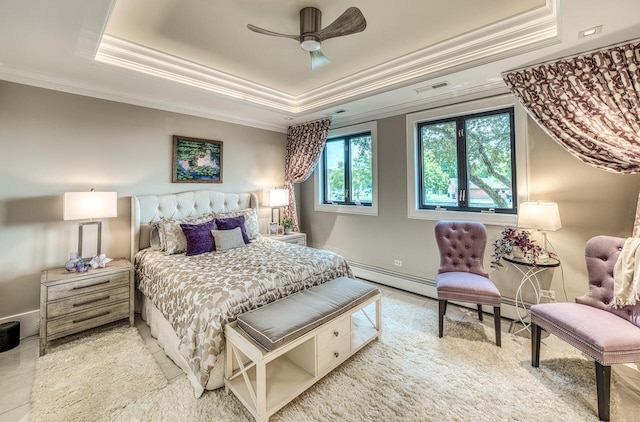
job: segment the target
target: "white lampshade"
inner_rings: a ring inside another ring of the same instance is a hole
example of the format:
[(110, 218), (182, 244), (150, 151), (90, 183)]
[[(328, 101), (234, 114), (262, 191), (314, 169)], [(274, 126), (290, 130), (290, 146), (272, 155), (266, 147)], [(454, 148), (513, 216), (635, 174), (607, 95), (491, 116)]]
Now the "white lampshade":
[(557, 204), (552, 202), (525, 202), (520, 205), (518, 215), (518, 226), (524, 228), (528, 228), (546, 231), (554, 231), (561, 228), (561, 222)]
[(63, 199), (63, 220), (93, 219), (117, 217), (117, 192), (102, 192), (88, 191), (86, 192), (65, 192)]
[(277, 207), (289, 206), (289, 193), (287, 189), (264, 189), (263, 192), (263, 201), (262, 199), (263, 206), (272, 208)]

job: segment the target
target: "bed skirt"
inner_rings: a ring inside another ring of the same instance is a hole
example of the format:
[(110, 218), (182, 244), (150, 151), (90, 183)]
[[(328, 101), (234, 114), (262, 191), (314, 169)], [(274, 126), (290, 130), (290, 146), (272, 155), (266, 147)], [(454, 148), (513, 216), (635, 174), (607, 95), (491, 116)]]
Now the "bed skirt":
[(152, 336), (157, 339), (158, 343), (165, 353), (187, 376), (194, 389), (196, 399), (201, 396), (205, 390), (213, 390), (224, 386), (224, 349), (219, 356), (218, 362), (211, 370), (209, 379), (206, 386), (201, 385), (178, 350), (179, 340), (171, 325), (154, 305), (150, 299), (143, 295), (139, 295), (142, 297), (141, 306), (141, 314), (142, 318), (150, 328)]

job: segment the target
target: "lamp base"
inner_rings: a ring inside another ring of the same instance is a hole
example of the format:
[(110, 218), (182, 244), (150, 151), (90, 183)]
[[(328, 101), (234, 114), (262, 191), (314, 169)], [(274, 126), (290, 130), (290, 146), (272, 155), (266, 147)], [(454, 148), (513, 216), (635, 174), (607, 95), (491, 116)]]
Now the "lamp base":
[[(95, 256), (101, 254), (101, 237), (102, 221), (90, 221), (90, 222), (79, 223), (78, 250), (78, 257), (85, 261), (89, 261)], [(84, 248), (83, 247), (85, 243), (84, 239), (85, 235), (84, 231), (90, 228), (87, 226), (97, 226), (95, 229), (96, 245), (94, 251), (88, 244)], [(86, 257), (83, 253), (83, 248), (86, 253), (90, 254)]]

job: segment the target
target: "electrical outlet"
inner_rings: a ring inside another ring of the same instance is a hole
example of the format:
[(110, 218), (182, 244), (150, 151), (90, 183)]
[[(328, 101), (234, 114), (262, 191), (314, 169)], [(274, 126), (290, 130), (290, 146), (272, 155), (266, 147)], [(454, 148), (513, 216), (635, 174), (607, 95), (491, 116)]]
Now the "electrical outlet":
[(540, 292), (540, 296), (546, 298), (550, 299), (555, 301), (556, 297), (555, 296), (555, 291), (551, 290), (547, 290), (541, 289)]
[(394, 259), (394, 265), (400, 267), (402, 267), (403, 264), (401, 260), (396, 259), (395, 261)]

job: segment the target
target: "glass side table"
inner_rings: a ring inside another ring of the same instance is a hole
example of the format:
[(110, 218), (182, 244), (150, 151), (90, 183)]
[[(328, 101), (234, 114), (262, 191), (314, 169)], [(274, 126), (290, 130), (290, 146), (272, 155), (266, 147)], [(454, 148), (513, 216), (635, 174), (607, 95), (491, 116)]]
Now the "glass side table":
[[(530, 332), (530, 312), (524, 301), (523, 294), (524, 287), (528, 285), (532, 288), (535, 294), (536, 304), (540, 303), (541, 295), (541, 285), (538, 276), (549, 269), (560, 266), (560, 260), (550, 257), (543, 262), (533, 262), (525, 258), (519, 258), (511, 256), (504, 256), (501, 258), (508, 262), (521, 273), (522, 277), (515, 296), (515, 305), (519, 320), (523, 326), (520, 330), (513, 332), (514, 334), (526, 330)], [(509, 332), (512, 332), (513, 324), (518, 322), (514, 320), (510, 325)]]

